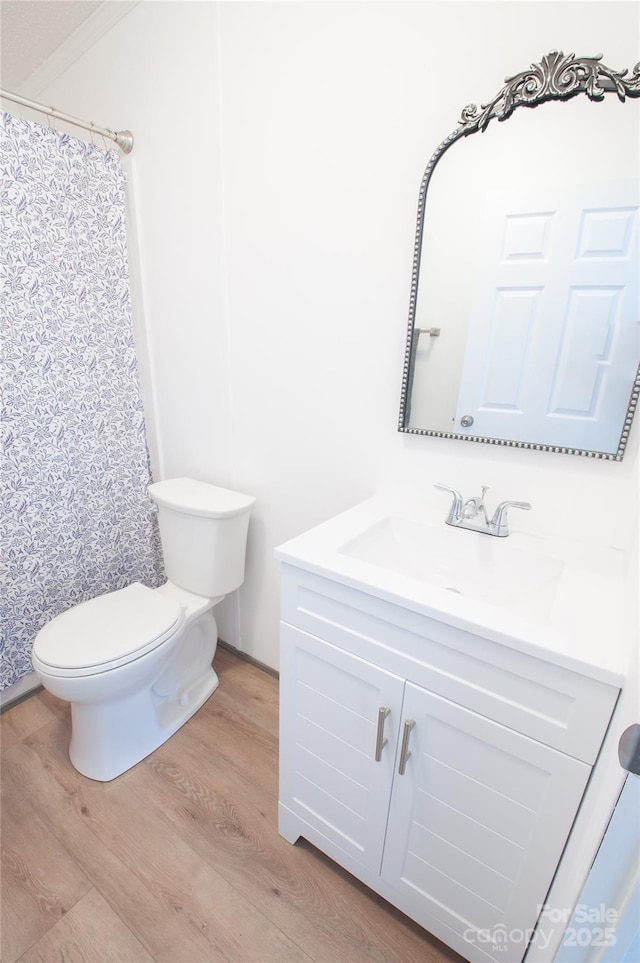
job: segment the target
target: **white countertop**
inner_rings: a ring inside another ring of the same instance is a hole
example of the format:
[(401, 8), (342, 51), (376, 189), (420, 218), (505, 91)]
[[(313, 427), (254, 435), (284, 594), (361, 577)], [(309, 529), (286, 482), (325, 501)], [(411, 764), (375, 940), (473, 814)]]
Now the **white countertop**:
[[(597, 546), (571, 539), (557, 539), (519, 533), (514, 526), (508, 538), (498, 538), (446, 526), (442, 518), (427, 517), (426, 509), (399, 502), (388, 496), (375, 496), (276, 548), (275, 557), (285, 562), (417, 612), (606, 683), (621, 687), (626, 677), (631, 633), (625, 616), (630, 608), (626, 603), (627, 582), (625, 553), (617, 549)], [(539, 568), (548, 558), (551, 569), (556, 565), (560, 575), (539, 593), (514, 599), (507, 604), (494, 604), (432, 584), (428, 580), (398, 571), (381, 559), (375, 563), (348, 553), (350, 543), (378, 525), (386, 524), (391, 517), (416, 525), (418, 532), (437, 531), (439, 552), (444, 544), (466, 564), (470, 556), (485, 553), (505, 564), (510, 557), (537, 556)]]

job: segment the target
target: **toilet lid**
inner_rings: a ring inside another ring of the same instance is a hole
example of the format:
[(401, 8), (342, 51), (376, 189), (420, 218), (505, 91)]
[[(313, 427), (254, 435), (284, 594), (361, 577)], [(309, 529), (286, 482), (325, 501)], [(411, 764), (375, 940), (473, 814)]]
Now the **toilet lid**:
[(54, 618), (39, 631), (34, 644), (34, 654), (43, 664), (62, 671), (85, 669), (96, 671), (107, 665), (120, 665), (139, 657), (167, 640), (181, 626), (183, 618), (182, 608), (177, 602), (139, 583), (134, 583), (126, 588), (109, 593), (79, 604)]

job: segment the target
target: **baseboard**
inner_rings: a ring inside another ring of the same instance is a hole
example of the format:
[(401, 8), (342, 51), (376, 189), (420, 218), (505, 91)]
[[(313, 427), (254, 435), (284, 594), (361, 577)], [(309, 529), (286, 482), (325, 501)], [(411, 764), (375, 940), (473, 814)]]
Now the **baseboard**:
[(239, 658), (251, 664), (275, 678), (279, 680), (279, 672), (259, 661), (230, 644), (221, 639), (218, 639), (218, 645), (231, 652)]
[(36, 672), (30, 672), (13, 684), (5, 688), (0, 694), (0, 714), (6, 710), (16, 705), (36, 692), (42, 689), (39, 679)]

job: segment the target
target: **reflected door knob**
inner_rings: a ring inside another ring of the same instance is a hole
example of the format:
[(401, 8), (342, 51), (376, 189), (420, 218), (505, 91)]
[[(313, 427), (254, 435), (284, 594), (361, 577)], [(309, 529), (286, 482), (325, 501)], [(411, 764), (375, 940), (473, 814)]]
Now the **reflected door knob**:
[(462, 427), (470, 427), (473, 425), (474, 421), (473, 417), (470, 415), (464, 415), (461, 419), (461, 423)]

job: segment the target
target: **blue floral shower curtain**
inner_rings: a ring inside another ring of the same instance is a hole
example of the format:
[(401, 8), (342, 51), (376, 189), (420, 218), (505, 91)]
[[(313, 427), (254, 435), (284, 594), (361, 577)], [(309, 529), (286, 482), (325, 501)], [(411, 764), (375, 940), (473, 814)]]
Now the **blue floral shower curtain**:
[(30, 672), (33, 637), (45, 622), (74, 604), (139, 580), (153, 588), (162, 581), (162, 563), (156, 524), (146, 492), (150, 471), (133, 336), (126, 252), (124, 179), (118, 155), (43, 126), (1, 112), (0, 165), (4, 225), (1, 238), (2, 408), (3, 462), (0, 483), (3, 546), (0, 562), (2, 652), (0, 690)]

